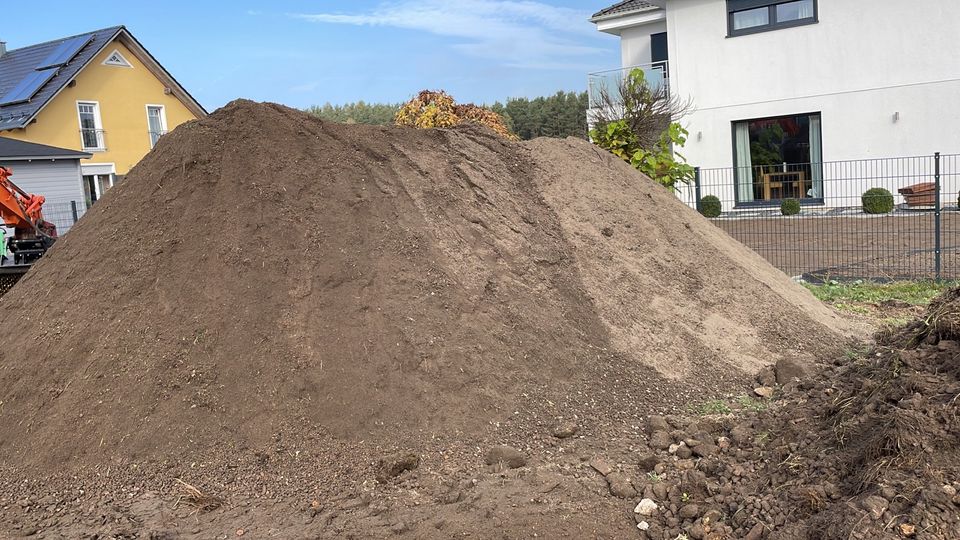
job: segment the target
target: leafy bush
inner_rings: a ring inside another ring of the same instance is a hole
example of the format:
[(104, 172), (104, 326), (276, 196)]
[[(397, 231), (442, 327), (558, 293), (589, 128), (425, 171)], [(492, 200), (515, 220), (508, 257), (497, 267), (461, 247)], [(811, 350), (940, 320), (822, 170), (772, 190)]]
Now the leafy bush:
[(781, 203), (780, 209), (783, 216), (791, 216), (799, 214), (801, 210), (800, 202), (797, 199), (790, 198), (784, 199)]
[(688, 133), (679, 123), (671, 123), (655, 145), (651, 148), (641, 148), (636, 134), (632, 132), (624, 119), (606, 124), (605, 129), (595, 129), (591, 131), (591, 137), (596, 145), (609, 151), (657, 182), (672, 189), (677, 189), (677, 183), (690, 183), (694, 178), (694, 168), (685, 162), (683, 156), (674, 151), (674, 147), (681, 147), (685, 144)]
[(400, 108), (397, 112), (395, 118), (396, 125), (416, 127), (422, 129), (450, 127), (467, 122), (480, 124), (490, 128), (502, 136), (512, 140), (519, 140), (516, 136), (510, 132), (501, 116), (491, 110), (471, 104), (456, 104), (453, 98), (445, 92), (424, 90)]
[(698, 205), (698, 211), (704, 216), (708, 218), (715, 218), (721, 215), (722, 211), (722, 204), (718, 197), (712, 195), (708, 195), (701, 198)]
[[(672, 189), (678, 189), (676, 184), (693, 182), (695, 170), (676, 149), (684, 147), (689, 132), (678, 123), (669, 121), (681, 115), (670, 116), (671, 108), (681, 107), (663, 95), (664, 89), (655, 90), (647, 83), (643, 69), (633, 69), (619, 88), (619, 96), (603, 95), (603, 106), (599, 109), (596, 128), (590, 131), (590, 137), (596, 145), (613, 153), (655, 181)], [(619, 112), (622, 118), (614, 120), (602, 117), (608, 111)]]
[(870, 214), (885, 214), (891, 212), (894, 207), (894, 198), (890, 191), (884, 188), (877, 187), (867, 190), (862, 196), (862, 207), (864, 212)]

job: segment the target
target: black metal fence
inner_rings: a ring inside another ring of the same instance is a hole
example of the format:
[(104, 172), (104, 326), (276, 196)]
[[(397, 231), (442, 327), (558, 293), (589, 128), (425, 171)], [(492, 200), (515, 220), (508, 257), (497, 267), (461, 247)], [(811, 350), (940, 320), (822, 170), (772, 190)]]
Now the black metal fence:
[(737, 168), (697, 169), (696, 182), (681, 192), (681, 197), (690, 205), (709, 215), (716, 225), (757, 252), (789, 275), (816, 282), (831, 279), (960, 279), (960, 154), (938, 155), (815, 163), (759, 165)]
[(49, 200), (44, 203), (42, 212), (46, 220), (55, 224), (59, 235), (66, 233), (88, 209), (88, 204), (84, 201), (53, 201)]

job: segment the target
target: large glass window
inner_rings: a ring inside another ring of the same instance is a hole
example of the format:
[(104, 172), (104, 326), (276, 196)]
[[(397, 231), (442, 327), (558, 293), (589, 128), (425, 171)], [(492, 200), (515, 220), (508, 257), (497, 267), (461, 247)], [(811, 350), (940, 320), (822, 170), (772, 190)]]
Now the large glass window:
[(733, 122), (737, 190), (736, 188), (736, 204), (778, 204), (782, 199), (791, 198), (812, 202), (823, 199), (821, 124), (820, 113), (813, 113)]
[(817, 0), (795, 0), (789, 1), (757, 0), (727, 0), (729, 20), (729, 35), (733, 36), (808, 24), (817, 22)]

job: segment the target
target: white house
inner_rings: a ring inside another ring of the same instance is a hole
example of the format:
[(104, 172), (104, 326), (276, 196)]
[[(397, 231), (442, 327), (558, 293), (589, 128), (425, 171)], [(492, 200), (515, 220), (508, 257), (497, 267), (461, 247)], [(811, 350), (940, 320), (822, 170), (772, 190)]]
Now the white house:
[[(866, 165), (842, 166), (831, 162), (960, 152), (960, 1), (936, 0), (907, 2), (900, 0), (627, 0), (606, 8), (590, 18), (598, 30), (621, 37), (621, 69), (639, 66), (656, 77), (666, 76), (671, 93), (692, 100), (696, 111), (681, 120), (691, 133), (683, 153), (691, 164), (705, 168), (728, 168), (731, 182), (719, 196), (737, 209), (776, 204), (781, 198), (797, 198), (809, 205), (843, 206), (860, 194), (851, 189), (841, 197), (842, 182), (831, 182), (845, 175), (862, 179)], [(895, 187), (928, 180), (929, 166), (904, 180), (911, 162), (888, 160), (882, 169), (899, 168), (879, 175), (891, 177), (873, 182)], [(591, 74), (591, 89), (617, 72)]]

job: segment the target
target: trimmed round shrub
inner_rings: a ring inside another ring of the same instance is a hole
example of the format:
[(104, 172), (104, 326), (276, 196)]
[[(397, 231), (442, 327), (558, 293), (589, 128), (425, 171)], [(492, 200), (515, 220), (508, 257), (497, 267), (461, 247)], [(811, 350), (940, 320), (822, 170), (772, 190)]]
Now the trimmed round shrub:
[(894, 207), (894, 197), (888, 189), (878, 187), (867, 190), (862, 196), (862, 207), (864, 212), (870, 214), (883, 214), (890, 213)]
[(781, 203), (780, 209), (783, 216), (791, 216), (799, 214), (801, 210), (800, 202), (797, 199), (790, 198), (784, 199)]
[(708, 196), (702, 197), (699, 203), (699, 212), (704, 216), (708, 218), (715, 218), (720, 216), (722, 212), (722, 204), (718, 197), (709, 194)]

